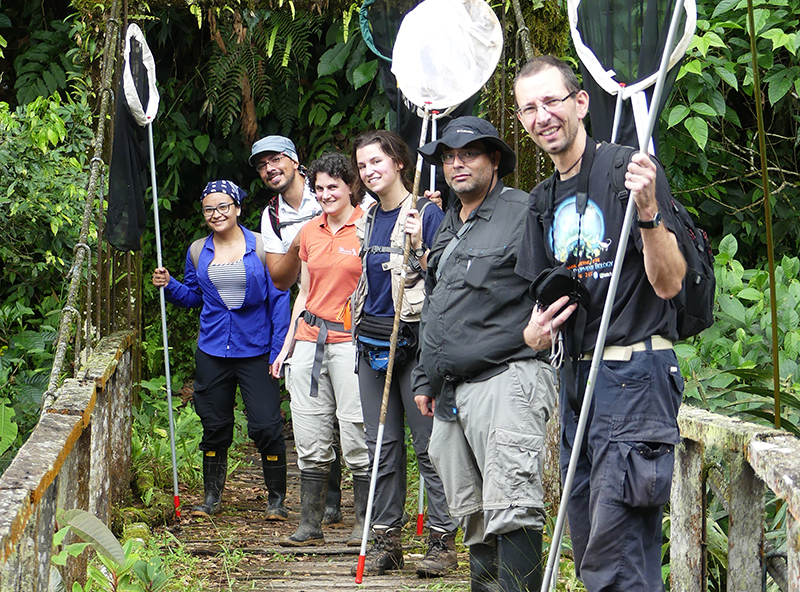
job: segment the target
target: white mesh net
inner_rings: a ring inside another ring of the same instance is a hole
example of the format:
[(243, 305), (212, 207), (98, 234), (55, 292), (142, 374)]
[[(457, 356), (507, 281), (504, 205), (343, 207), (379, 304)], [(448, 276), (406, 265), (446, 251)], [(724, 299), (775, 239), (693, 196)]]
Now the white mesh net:
[(432, 110), (451, 108), (468, 99), (484, 85), (493, 72), (501, 56), (503, 41), (501, 26), (494, 12), (484, 0), (425, 0), (406, 15), (401, 24), (393, 49), (391, 69), (397, 80), (398, 86), (408, 100), (419, 107), (427, 105)]

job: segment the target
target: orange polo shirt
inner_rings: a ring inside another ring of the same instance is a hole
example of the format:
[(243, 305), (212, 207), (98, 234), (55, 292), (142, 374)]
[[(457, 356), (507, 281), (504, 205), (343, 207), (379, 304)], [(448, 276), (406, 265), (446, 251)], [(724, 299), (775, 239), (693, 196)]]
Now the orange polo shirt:
[[(333, 235), (327, 223), (327, 214), (323, 214), (316, 220), (312, 220), (303, 226), (301, 233), (299, 258), (307, 263), (310, 279), (306, 307), (309, 312), (323, 319), (335, 322), (341, 310), (354, 291), (362, 271), (361, 260), (359, 256), (359, 244), (354, 223), (363, 215), (362, 209), (357, 206), (346, 224)], [(303, 341), (316, 341), (319, 328), (310, 326), (301, 319), (296, 332), (296, 339)], [(326, 343), (342, 343), (352, 340), (349, 332), (329, 331)]]

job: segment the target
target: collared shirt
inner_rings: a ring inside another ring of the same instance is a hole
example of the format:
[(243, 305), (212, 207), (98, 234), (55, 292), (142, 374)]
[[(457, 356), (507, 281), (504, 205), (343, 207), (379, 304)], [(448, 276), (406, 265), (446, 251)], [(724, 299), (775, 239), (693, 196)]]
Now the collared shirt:
[(246, 281), (244, 302), (240, 307), (229, 310), (208, 275), (208, 267), (215, 257), (213, 234), (207, 238), (199, 255), (197, 269), (192, 262), (190, 251), (187, 250), (183, 284), (172, 277), (165, 291), (166, 299), (176, 305), (193, 308), (202, 306), (198, 342), (198, 348), (209, 355), (227, 358), (240, 358), (257, 356), (270, 352), (271, 363), (280, 351), (288, 328), (290, 305), (289, 292), (276, 290), (266, 268), (256, 253), (256, 235), (240, 225), (245, 236), (246, 246), (243, 260), (246, 271)]
[(273, 228), (267, 207), (263, 211), (261, 221), (261, 233), (263, 238), (265, 251), (269, 253), (285, 254), (305, 223), (322, 212), (321, 207), (317, 201), (314, 191), (305, 182), (300, 207), (296, 210), (285, 202), (283, 196), (279, 194), (277, 207), (278, 219), (281, 224), (296, 222), (282, 227), (280, 239), (276, 234)]
[[(305, 310), (322, 319), (335, 322), (341, 322), (340, 314), (345, 306), (349, 306), (349, 298), (353, 294), (362, 272), (361, 259), (359, 255), (360, 244), (356, 234), (355, 222), (365, 214), (357, 205), (346, 223), (333, 234), (329, 228), (327, 214), (323, 213), (316, 222), (306, 225), (301, 232), (299, 258), (307, 264), (309, 282)], [(318, 327), (310, 326), (301, 317), (295, 336), (298, 341), (316, 341), (319, 331)], [(352, 333), (329, 329), (326, 343), (343, 343), (352, 341)]]
[(426, 286), (427, 301), (422, 315), (421, 360), (430, 383), (432, 397), (437, 398), (436, 416), (444, 420), (454, 420), (456, 412), (452, 386), (464, 381), (503, 370), (507, 362), (538, 357), (525, 343), (522, 334), (535, 303), (528, 290), (530, 282), (514, 273), (527, 213), (528, 196), (523, 191), (507, 188), (499, 181), (476, 210), (471, 213), (466, 223), (475, 220), (443, 264), (440, 257), (464, 224), (459, 217), (461, 204), (457, 201), (448, 209), (428, 258)]

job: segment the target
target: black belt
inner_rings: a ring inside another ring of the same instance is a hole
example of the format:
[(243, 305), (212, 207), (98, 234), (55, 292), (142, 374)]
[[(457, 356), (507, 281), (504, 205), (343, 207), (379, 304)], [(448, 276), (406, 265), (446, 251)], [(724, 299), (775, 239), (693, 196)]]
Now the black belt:
[(319, 331), (317, 336), (314, 360), (312, 373), (310, 397), (318, 397), (318, 385), (324, 353), (324, 346), (327, 339), (328, 331), (333, 330), (343, 332), (347, 332), (343, 323), (339, 323), (327, 320), (312, 314), (305, 309), (300, 316), (308, 325), (318, 327)]

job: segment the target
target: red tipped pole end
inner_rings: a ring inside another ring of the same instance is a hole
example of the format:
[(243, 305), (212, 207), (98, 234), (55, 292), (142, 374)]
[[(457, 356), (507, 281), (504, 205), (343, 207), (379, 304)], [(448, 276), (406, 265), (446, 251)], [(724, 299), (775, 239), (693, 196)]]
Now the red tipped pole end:
[(180, 502), (180, 497), (176, 495), (175, 494), (174, 499), (175, 513), (177, 518), (181, 519)]
[(365, 563), (366, 555), (359, 555), (356, 574), (355, 583), (357, 584), (361, 584), (363, 579), (363, 575), (365, 567)]
[(421, 512), (420, 514), (418, 514), (417, 520), (416, 533), (418, 536), (423, 534), (424, 516)]

